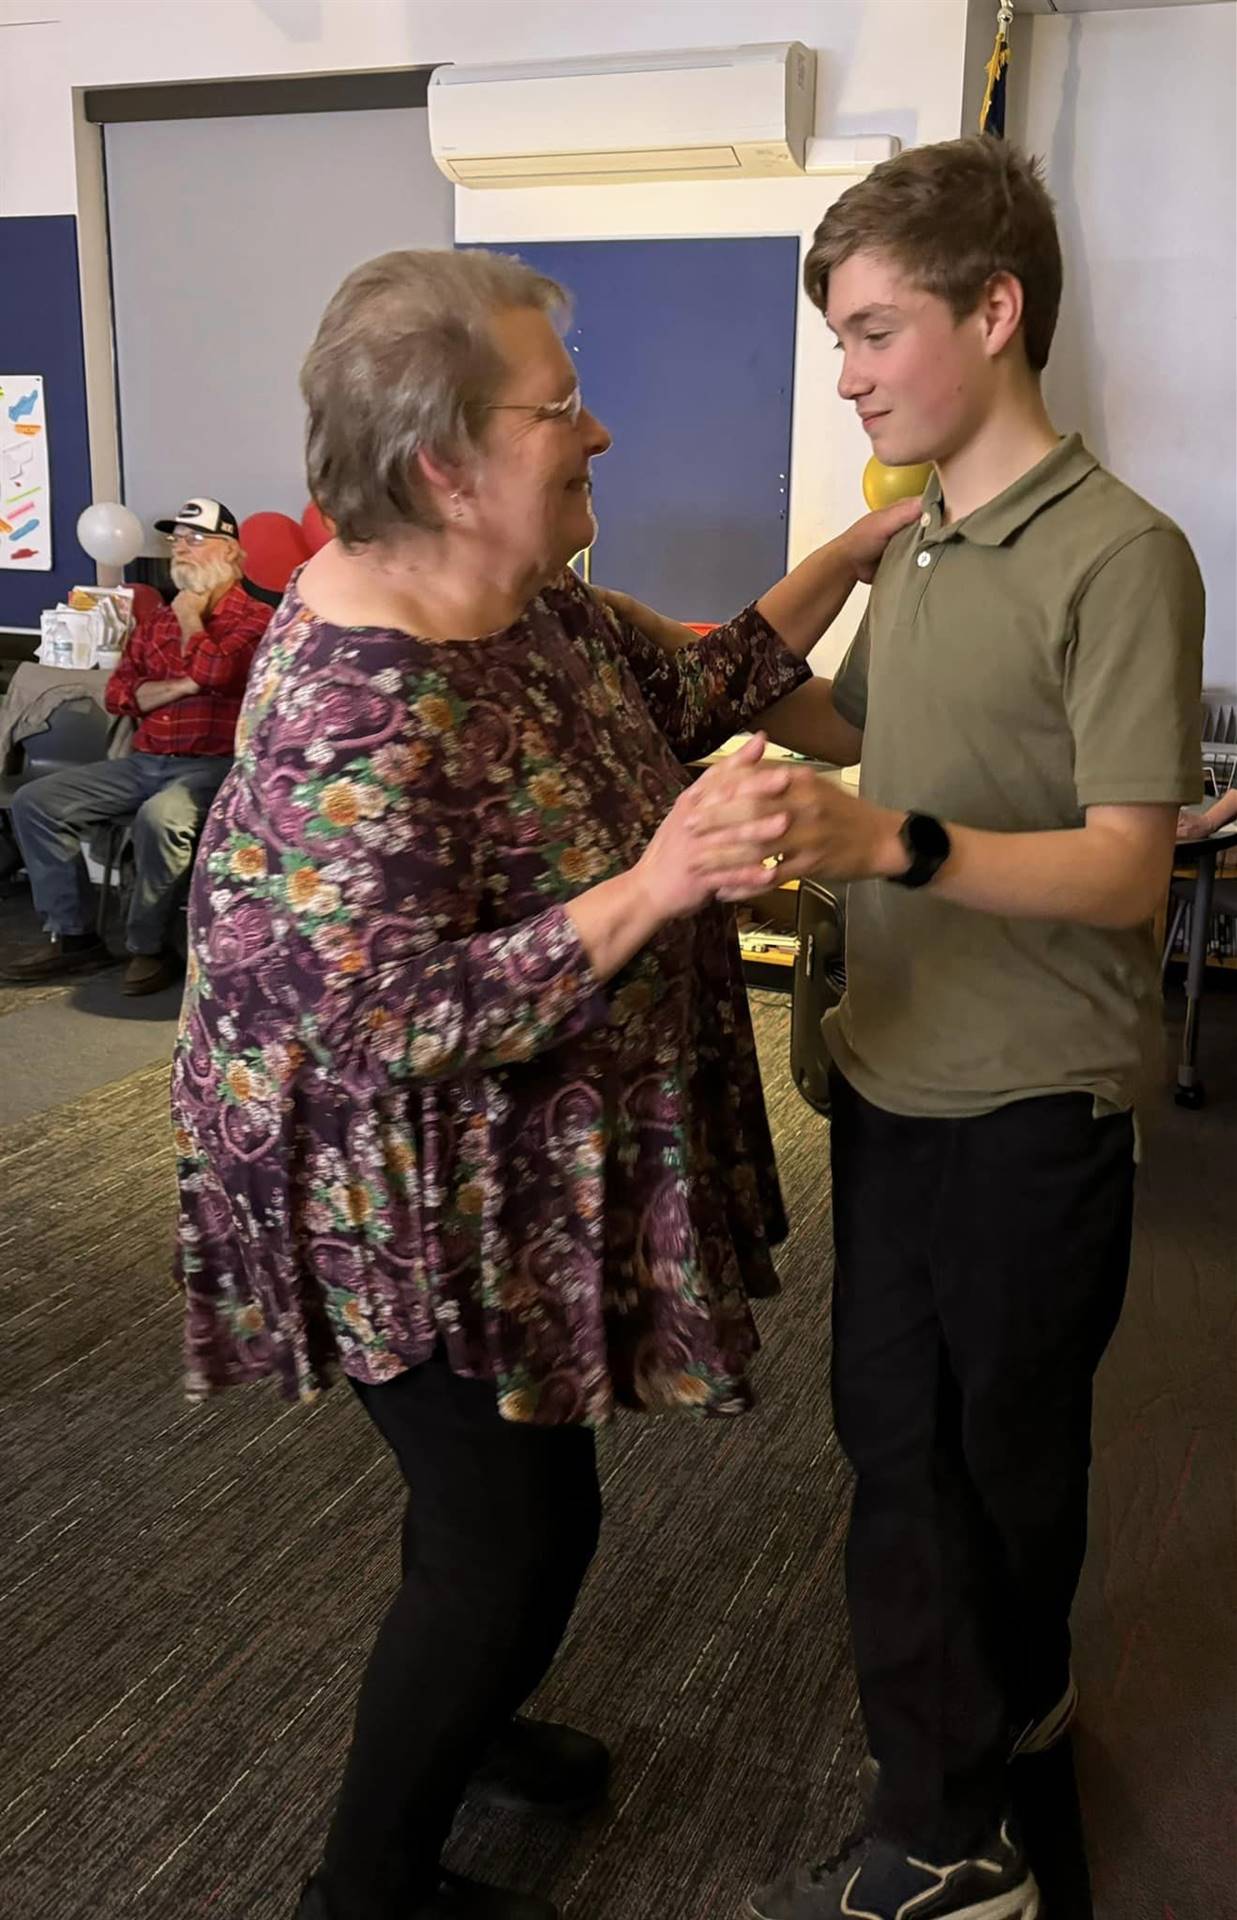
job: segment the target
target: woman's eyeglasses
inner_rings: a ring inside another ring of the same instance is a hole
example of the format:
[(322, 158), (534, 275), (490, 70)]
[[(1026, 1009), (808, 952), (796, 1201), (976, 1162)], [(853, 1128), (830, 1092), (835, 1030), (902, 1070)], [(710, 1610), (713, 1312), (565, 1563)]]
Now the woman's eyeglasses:
[(528, 413), (538, 420), (562, 422), (573, 426), (578, 423), (583, 407), (581, 390), (577, 387), (562, 401), (547, 404), (527, 403), (495, 403), (485, 407), (485, 411), (520, 411)]

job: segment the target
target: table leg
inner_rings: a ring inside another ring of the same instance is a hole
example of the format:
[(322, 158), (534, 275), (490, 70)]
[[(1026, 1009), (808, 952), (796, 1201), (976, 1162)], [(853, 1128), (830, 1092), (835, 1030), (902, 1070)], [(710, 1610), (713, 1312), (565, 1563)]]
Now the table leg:
[(1197, 1069), (1198, 1038), (1202, 995), (1204, 990), (1206, 958), (1210, 927), (1217, 849), (1208, 848), (1199, 850), (1191, 919), (1186, 988), (1186, 1020), (1177, 1079), (1177, 1102), (1185, 1106), (1200, 1107), (1205, 1095)]

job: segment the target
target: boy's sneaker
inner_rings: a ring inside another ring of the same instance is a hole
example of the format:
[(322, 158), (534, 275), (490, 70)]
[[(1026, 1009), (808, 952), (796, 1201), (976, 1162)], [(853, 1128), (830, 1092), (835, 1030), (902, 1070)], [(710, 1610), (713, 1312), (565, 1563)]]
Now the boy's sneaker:
[(748, 1912), (756, 1920), (1038, 1920), (1040, 1909), (1038, 1890), (1023, 1853), (1005, 1825), (981, 1855), (947, 1864), (933, 1864), (905, 1854), (890, 1842), (868, 1837), (853, 1843), (844, 1853), (818, 1865), (798, 1869), (752, 1898)]

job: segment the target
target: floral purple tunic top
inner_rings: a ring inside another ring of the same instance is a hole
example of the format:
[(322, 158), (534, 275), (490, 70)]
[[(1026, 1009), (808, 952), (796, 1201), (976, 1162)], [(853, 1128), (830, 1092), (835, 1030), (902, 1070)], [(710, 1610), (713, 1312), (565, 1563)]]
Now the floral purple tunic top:
[(311, 1398), (337, 1364), (361, 1382), (383, 1383), (442, 1348), (455, 1372), (493, 1382), (510, 1420), (600, 1423), (621, 1405), (731, 1412), (746, 1407), (745, 1367), (758, 1342), (746, 1300), (777, 1289), (769, 1248), (786, 1233), (731, 914), (720, 907), (668, 926), (604, 988), (596, 982), (563, 903), (635, 861), (688, 777), (681, 762), (709, 750), (810, 675), (753, 609), (681, 653), (664, 656), (568, 574), (505, 632), (477, 642), (428, 643), (401, 631), (330, 626), (305, 607), (294, 578), (254, 661), (232, 769), (211, 813), (194, 872), (189, 969), (172, 1085), (180, 1186), (178, 1272), (186, 1295), (188, 1388), (193, 1396), (273, 1373), (290, 1397)]

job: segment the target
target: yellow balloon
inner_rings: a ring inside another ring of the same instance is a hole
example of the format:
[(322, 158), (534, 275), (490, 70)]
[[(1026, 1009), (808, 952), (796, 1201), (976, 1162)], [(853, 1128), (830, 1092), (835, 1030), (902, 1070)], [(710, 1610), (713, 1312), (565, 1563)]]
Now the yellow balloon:
[(933, 468), (931, 464), (907, 466), (888, 466), (874, 456), (868, 462), (863, 473), (862, 486), (864, 500), (870, 509), (875, 510), (889, 506), (900, 500), (921, 495), (931, 479)]

